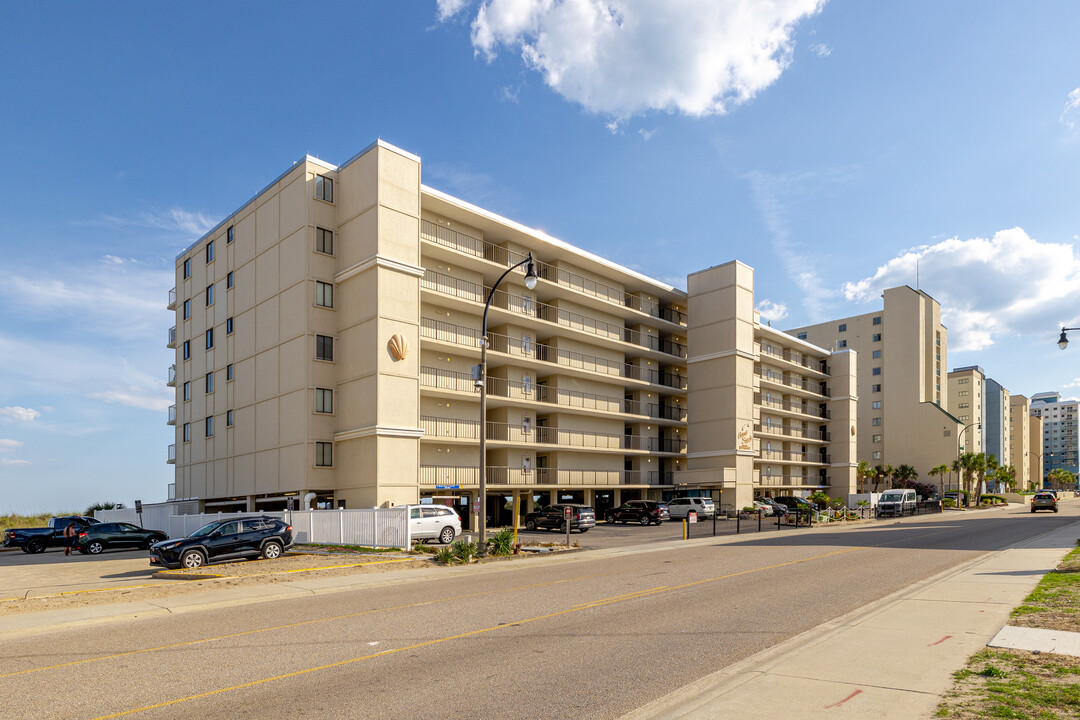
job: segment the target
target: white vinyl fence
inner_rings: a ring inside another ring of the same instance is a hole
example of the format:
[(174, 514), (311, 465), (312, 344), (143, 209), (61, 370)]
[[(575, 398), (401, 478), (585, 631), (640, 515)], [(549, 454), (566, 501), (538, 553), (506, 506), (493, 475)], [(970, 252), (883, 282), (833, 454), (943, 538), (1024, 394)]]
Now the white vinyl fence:
[[(395, 508), (322, 510), (169, 515), (166, 519), (148, 514), (148, 508), (144, 506), (142, 527), (166, 531), (171, 539), (184, 537), (211, 521), (254, 516), (268, 516), (282, 519), (292, 525), (294, 543), (337, 544), (371, 547), (397, 547), (406, 549), (411, 547), (408, 508), (404, 506)], [(105, 522), (123, 522), (140, 523), (134, 508), (110, 511), (98, 511), (94, 517)]]

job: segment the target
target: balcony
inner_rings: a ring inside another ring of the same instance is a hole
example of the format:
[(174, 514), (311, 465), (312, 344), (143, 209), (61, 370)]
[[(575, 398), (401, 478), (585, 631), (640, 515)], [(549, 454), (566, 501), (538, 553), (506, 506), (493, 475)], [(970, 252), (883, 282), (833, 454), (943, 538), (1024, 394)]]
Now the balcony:
[(176, 447), (175, 443), (168, 446), (167, 463), (170, 464), (175, 464), (176, 460)]
[(176, 326), (172, 326), (169, 330), (168, 337), (167, 348), (176, 348)]
[(831, 390), (827, 387), (823, 387), (821, 383), (793, 377), (756, 365), (753, 373), (763, 380), (821, 397), (831, 397)]
[[(634, 379), (685, 391), (686, 387), (686, 378), (680, 374), (645, 368), (631, 364), (565, 350), (537, 342), (529, 338), (518, 338), (489, 332), (490, 350), (512, 356), (615, 377)], [(479, 330), (424, 317), (421, 321), (421, 337), (476, 349), (480, 347), (481, 335)]]
[(804, 403), (785, 401), (778, 398), (767, 397), (760, 393), (754, 393), (754, 403), (764, 407), (801, 414), (816, 418), (827, 419), (831, 419), (831, 412), (826, 409)]
[(176, 383), (176, 365), (172, 364), (168, 369), (167, 382), (167, 386), (175, 387)]
[[(685, 313), (670, 306), (645, 299), (619, 288), (604, 284), (540, 261), (535, 261), (537, 275), (547, 281), (617, 306), (628, 308), (672, 323), (685, 326), (687, 317)], [(516, 264), (525, 259), (525, 255), (507, 249), (485, 240), (448, 228), (427, 220), (421, 220), (420, 239), (505, 267)]]
[[(563, 449), (632, 451), (645, 451), (659, 453), (681, 453), (686, 451), (686, 440), (681, 438), (666, 438), (575, 430), (544, 426), (535, 427), (530, 424), (513, 424), (489, 421), (487, 425), (486, 437), (488, 441), (528, 445), (548, 445)], [(426, 437), (434, 439), (479, 440), (479, 421), (422, 416), (420, 421)]]
[[(537, 486), (572, 486), (673, 485), (678, 472), (574, 469), (570, 468), (545, 468), (527, 469), (518, 467), (488, 466), (486, 474), (487, 485), (516, 487)], [(420, 486), (424, 488), (452, 487), (465, 488), (478, 488), (479, 469), (475, 466), (469, 467), (422, 465), (420, 469)]]
[(168, 306), (167, 306), (169, 310), (174, 310), (176, 306), (177, 299), (177, 295), (176, 288), (174, 287), (169, 290), (168, 299)]
[(827, 454), (794, 452), (786, 451), (759, 450), (757, 458), (764, 461), (789, 462), (825, 464), (829, 464), (831, 460)]
[(167, 424), (175, 426), (177, 418), (177, 406), (174, 404), (169, 406), (168, 411), (168, 415)]
[[(609, 341), (620, 341), (683, 359), (687, 357), (685, 345), (667, 338), (641, 332), (544, 303), (529, 297), (519, 296), (498, 289), (492, 296), (492, 306), (515, 313), (553, 323), (563, 327), (587, 333)], [(462, 280), (445, 274), (427, 270), (421, 284), (423, 288), (460, 299), (483, 304), (490, 293), (490, 289), (480, 284)]]
[(759, 485), (763, 487), (772, 487), (813, 488), (829, 486), (832, 483), (830, 477), (826, 476), (769, 475), (761, 475), (759, 479)]
[(766, 341), (762, 341), (759, 346), (761, 353), (799, 366), (810, 371), (827, 375), (829, 372), (829, 366), (823, 361), (819, 361), (797, 352), (774, 345)]
[(767, 425), (755, 424), (753, 427), (754, 432), (760, 434), (774, 435), (802, 440), (830, 441), (830, 433), (823, 431), (779, 425)]

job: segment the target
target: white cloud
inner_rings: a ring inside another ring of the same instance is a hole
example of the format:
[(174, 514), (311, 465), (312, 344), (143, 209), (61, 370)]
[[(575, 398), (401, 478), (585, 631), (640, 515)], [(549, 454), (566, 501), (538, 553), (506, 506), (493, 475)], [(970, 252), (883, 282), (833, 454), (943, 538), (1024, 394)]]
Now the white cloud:
[(118, 387), (102, 392), (89, 393), (88, 397), (112, 403), (116, 403), (135, 408), (157, 411), (165, 411), (175, 400), (175, 393), (167, 392), (164, 388), (150, 389), (135, 385), (137, 386)]
[(831, 55), (832, 49), (823, 43), (815, 43), (810, 46), (810, 50), (820, 57), (827, 57)]
[(1080, 376), (1062, 387), (1069, 388), (1076, 387), (1080, 388)]
[[(718, 115), (750, 99), (777, 80), (791, 62), (795, 25), (820, 12), (825, 0), (774, 0), (765, 4), (737, 0), (481, 0), (472, 23), (472, 45), (490, 62), (502, 48), (519, 51), (526, 66), (540, 72), (548, 85), (565, 98), (593, 112), (624, 118), (654, 110), (677, 112), (692, 116)], [(465, 10), (465, 0), (439, 0), (438, 19), (445, 20)]]
[(5, 420), (9, 422), (28, 423), (33, 421), (42, 414), (35, 409), (18, 406), (0, 407), (0, 420)]
[(177, 232), (196, 237), (200, 237), (216, 225), (217, 221), (204, 213), (191, 211), (175, 207), (164, 211), (156, 212), (143, 212), (130, 217), (125, 217), (109, 215), (102, 215), (98, 220), (78, 223), (76, 225), (102, 225), (110, 227), (142, 227)]
[(651, 130), (639, 129), (638, 132), (641, 137), (646, 141), (650, 140), (653, 135), (655, 134), (656, 130), (654, 129)]
[(992, 238), (950, 239), (904, 251), (877, 269), (874, 275), (845, 285), (842, 289), (847, 300), (865, 303), (879, 302), (883, 289), (907, 284), (915, 287), (918, 272), (920, 287), (941, 303), (944, 324), (950, 329), (950, 351), (980, 350), (1006, 338), (1021, 335), (1055, 335), (1062, 324), (1075, 324), (1080, 315), (1080, 255), (1072, 244), (1041, 242), (1032, 238), (1020, 227), (997, 232)]
[(620, 129), (617, 121), (612, 121), (605, 124), (605, 128), (614, 135), (619, 133)]
[(762, 299), (757, 305), (757, 309), (760, 315), (762, 321), (775, 322), (785, 319), (788, 315), (788, 309), (785, 304), (774, 302), (768, 299)]
[(31, 465), (31, 461), (14, 459), (0, 458), (0, 465), (7, 466), (26, 466)]
[(22, 442), (16, 440), (0, 438), (0, 452), (7, 452), (22, 446)]
[(1080, 88), (1076, 88), (1068, 93), (1065, 105), (1059, 119), (1070, 131), (1076, 128), (1077, 124), (1080, 120)]
[(516, 104), (519, 102), (519, 88), (512, 86), (503, 86), (500, 90), (500, 98), (502, 101), (509, 102)]
[(499, 182), (491, 175), (471, 171), (467, 166), (433, 162), (424, 165), (424, 170), (426, 174), (425, 183), (431, 178), (444, 190), (474, 204), (498, 209), (502, 213), (512, 213), (522, 205), (520, 197), (505, 184)]

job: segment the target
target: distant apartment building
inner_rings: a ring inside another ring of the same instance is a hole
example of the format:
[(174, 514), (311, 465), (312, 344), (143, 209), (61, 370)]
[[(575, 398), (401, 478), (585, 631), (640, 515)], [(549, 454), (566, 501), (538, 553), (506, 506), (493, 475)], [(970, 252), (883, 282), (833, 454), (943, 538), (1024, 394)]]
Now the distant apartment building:
[(978, 454), (985, 451), (984, 437), (986, 429), (985, 411), (986, 375), (980, 366), (968, 366), (955, 369), (949, 372), (947, 377), (948, 389), (948, 407), (962, 425), (959, 447), (961, 451)]
[[(506, 522), (517, 499), (522, 512), (553, 501), (589, 503), (600, 513), (626, 500), (706, 493), (725, 503), (747, 503), (754, 494), (826, 490), (835, 496), (848, 493), (854, 478), (854, 353), (832, 353), (759, 324), (745, 291), (712, 294), (710, 270), (692, 280), (698, 321), (688, 318), (688, 293), (421, 184), (421, 159), (379, 140), (340, 167), (307, 155), (176, 258), (176, 283), (168, 302), (176, 317), (167, 344), (176, 351), (168, 382), (177, 392), (168, 422), (176, 427), (168, 461), (175, 464), (175, 498), (196, 499), (207, 510), (274, 510), (293, 502), (300, 507), (364, 507), (433, 501), (458, 506), (467, 527), (478, 519), (481, 432), (486, 441), (484, 511), (492, 522)], [(477, 378), (485, 301), (489, 298), (485, 423), (481, 422)], [(521, 268), (511, 271), (493, 293), (498, 278), (532, 253), (539, 281), (531, 290)], [(688, 462), (688, 415), (693, 404), (698, 451)]]
[(1043, 422), (1041, 417), (1033, 414), (1029, 416), (1028, 429), (1030, 448), (1028, 455), (1030, 460), (1027, 474), (1028, 488), (1041, 488), (1045, 474), (1042, 449), (1043, 429)]
[(1080, 470), (1078, 447), (1077, 420), (1080, 416), (1080, 402), (1073, 400), (1062, 400), (1059, 392), (1045, 392), (1034, 394), (1031, 399), (1031, 414), (1042, 419), (1043, 426), (1042, 437), (1043, 469), (1043, 478), (1055, 469), (1063, 469), (1075, 476)]
[(851, 348), (833, 352), (762, 323), (754, 307), (754, 269), (735, 260), (688, 276), (689, 325), (688, 330), (689, 445), (687, 474), (700, 486), (722, 481), (721, 501), (739, 507), (747, 506), (755, 495), (808, 495), (818, 489), (843, 498), (856, 491), (856, 354)]
[(992, 378), (987, 378), (985, 385), (983, 423), (984, 450), (988, 455), (992, 455), (997, 459), (999, 466), (1007, 466), (1012, 465), (1013, 457), (1010, 449), (1009, 424), (1008, 417), (1010, 401), (1010, 394), (1008, 390)]
[(912, 465), (924, 479), (929, 470), (956, 457), (960, 420), (949, 412), (943, 369), (947, 367), (947, 329), (940, 322), (940, 305), (925, 292), (904, 286), (884, 290), (883, 308), (878, 311), (789, 330), (791, 335), (830, 350), (854, 349), (858, 352), (857, 377), (858, 417), (857, 422), (858, 458), (873, 465)]
[[(1029, 487), (1032, 461), (1036, 459), (1032, 456), (1032, 436), (1030, 432), (1030, 401), (1025, 395), (1014, 394), (1009, 397), (1009, 456), (1011, 460), (1007, 465), (1012, 465), (1016, 472), (1015, 479), (1015, 488), (1019, 490)], [(1037, 443), (1039, 436), (1035, 436)]]

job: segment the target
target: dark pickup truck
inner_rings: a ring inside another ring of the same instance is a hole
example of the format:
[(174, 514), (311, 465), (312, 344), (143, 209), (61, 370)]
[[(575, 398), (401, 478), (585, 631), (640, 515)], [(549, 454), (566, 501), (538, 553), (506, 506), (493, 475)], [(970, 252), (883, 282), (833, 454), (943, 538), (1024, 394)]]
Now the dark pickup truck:
[(64, 529), (70, 524), (75, 524), (76, 534), (89, 526), (99, 523), (97, 519), (80, 516), (50, 517), (47, 528), (31, 528), (9, 529), (4, 531), (3, 547), (19, 547), (25, 552), (33, 554), (43, 552), (49, 547), (59, 547), (65, 545), (65, 540), (63, 536)]

